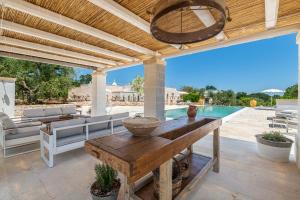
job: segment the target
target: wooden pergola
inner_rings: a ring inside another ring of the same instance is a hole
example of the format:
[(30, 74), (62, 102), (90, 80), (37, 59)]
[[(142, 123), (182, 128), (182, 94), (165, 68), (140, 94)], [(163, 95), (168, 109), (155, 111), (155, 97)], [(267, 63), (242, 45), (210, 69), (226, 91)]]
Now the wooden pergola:
[[(203, 42), (186, 45), (184, 49), (179, 49), (177, 45), (170, 45), (157, 41), (151, 36), (149, 27), (150, 17), (147, 11), (151, 10), (157, 1), (152, 0), (28, 0), (0, 0), (1, 5), (0, 16), (0, 56), (14, 57), (14, 58), (74, 67), (94, 68), (93, 81), (93, 100), (94, 114), (101, 114), (105, 108), (104, 100), (105, 96), (106, 71), (142, 64), (145, 64), (145, 113), (163, 117), (164, 103), (164, 83), (165, 63), (163, 59), (214, 49), (287, 34), (300, 32), (300, 0), (225, 0), (230, 12), (232, 21), (227, 23), (223, 32), (215, 37)], [(203, 27), (209, 26), (215, 22), (215, 14), (208, 11), (194, 11), (185, 12), (184, 30), (192, 30), (199, 26)], [(170, 20), (167, 25), (171, 28), (179, 23), (174, 20)], [(298, 158), (300, 154), (299, 136), (297, 136)], [(300, 168), (300, 158), (297, 164)], [(298, 35), (298, 45), (300, 40)]]
[[(79, 0), (2, 0), (0, 13), (1, 19), (1, 54), (18, 57), (38, 58), (42, 61), (48, 60), (55, 63), (62, 62), (69, 66), (71, 64), (86, 67), (92, 67), (110, 70), (115, 68), (126, 67), (143, 63), (143, 61), (155, 56), (159, 58), (167, 58), (235, 44), (298, 31), (300, 24), (300, 0), (225, 0), (231, 14), (232, 21), (226, 24), (224, 31), (214, 38), (203, 42), (187, 45), (184, 50), (178, 49), (178, 45), (170, 45), (157, 41), (151, 36), (149, 28), (150, 15), (146, 13), (154, 6), (156, 0)], [(189, 11), (184, 18), (187, 22), (183, 28), (190, 31), (199, 26), (208, 26), (214, 23), (214, 13), (197, 11)], [(170, 27), (174, 26), (177, 22), (173, 20), (168, 21)]]

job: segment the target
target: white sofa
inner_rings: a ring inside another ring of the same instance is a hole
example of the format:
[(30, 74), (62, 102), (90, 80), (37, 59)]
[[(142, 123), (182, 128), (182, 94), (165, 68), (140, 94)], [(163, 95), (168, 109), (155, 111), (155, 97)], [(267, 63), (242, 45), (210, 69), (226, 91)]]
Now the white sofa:
[[(3, 149), (3, 151), (4, 157), (8, 157), (6, 153), (7, 150), (13, 148), (18, 147), (35, 142), (39, 141), (40, 137), (40, 135), (41, 122), (37, 121), (27, 120), (17, 120), (13, 121), (9, 116), (4, 113), (1, 112), (0, 115), (0, 143)], [(10, 156), (14, 155), (18, 155), (16, 154), (11, 154)], [(23, 152), (21, 153), (27, 153), (25, 152), (27, 151)]]
[(67, 106), (62, 107), (44, 108), (37, 108), (27, 109), (23, 111), (23, 115), (21, 118), (25, 120), (31, 119), (38, 120), (42, 119), (59, 117), (65, 115), (77, 115), (76, 105), (69, 105)]
[(53, 167), (54, 163), (54, 156), (65, 152), (84, 147), (85, 141), (91, 139), (101, 137), (115, 133), (126, 131), (126, 129), (122, 124), (122, 120), (129, 117), (129, 112), (112, 115), (98, 116), (87, 118), (82, 118), (62, 121), (56, 122), (52, 122), (50, 126), (50, 130), (41, 129), (40, 133), (41, 141), (41, 157), (46, 163), (49, 167)]

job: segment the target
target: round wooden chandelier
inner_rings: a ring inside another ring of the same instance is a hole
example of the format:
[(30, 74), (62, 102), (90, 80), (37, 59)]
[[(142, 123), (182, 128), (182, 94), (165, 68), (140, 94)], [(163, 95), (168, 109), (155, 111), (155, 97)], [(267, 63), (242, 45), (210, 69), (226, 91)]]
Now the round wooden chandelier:
[[(231, 21), (229, 15), (229, 11), (225, 4), (223, 0), (160, 0), (154, 7), (151, 13), (151, 22), (150, 29), (152, 34), (156, 39), (165, 43), (174, 44), (188, 44), (203, 41), (213, 37), (220, 33), (224, 29), (226, 21)], [(195, 14), (191, 12), (199, 12), (203, 12), (203, 11), (213, 15), (215, 23), (208, 27), (199, 25), (197, 27), (197, 23), (193, 23), (193, 16), (195, 19)]]

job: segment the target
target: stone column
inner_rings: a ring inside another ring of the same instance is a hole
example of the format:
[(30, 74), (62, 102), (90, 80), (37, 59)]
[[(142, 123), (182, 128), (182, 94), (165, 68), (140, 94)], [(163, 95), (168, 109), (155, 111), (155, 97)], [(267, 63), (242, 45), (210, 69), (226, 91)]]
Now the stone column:
[(152, 58), (152, 59), (145, 61), (144, 62), (144, 97), (144, 112), (145, 116), (152, 116), (157, 117), (161, 120), (165, 120), (165, 115), (164, 111), (165, 107), (165, 67), (166, 63), (162, 60), (156, 58)]
[(99, 71), (95, 70), (92, 75), (92, 100), (91, 115), (94, 116), (105, 115), (106, 113), (106, 72), (102, 71)]
[[(300, 168), (300, 116), (299, 118), (300, 110), (300, 92), (298, 92), (298, 130), (296, 135), (295, 146), (295, 152), (297, 167)], [(298, 45), (298, 91), (300, 91), (300, 32), (299, 32), (296, 38), (296, 42)]]

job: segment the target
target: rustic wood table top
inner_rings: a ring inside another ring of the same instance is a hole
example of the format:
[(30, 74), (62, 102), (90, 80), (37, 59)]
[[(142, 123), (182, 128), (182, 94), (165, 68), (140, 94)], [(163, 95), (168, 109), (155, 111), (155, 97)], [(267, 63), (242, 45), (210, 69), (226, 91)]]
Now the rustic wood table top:
[(127, 176), (129, 182), (133, 182), (144, 176), (146, 174), (158, 167), (165, 162), (212, 131), (218, 128), (221, 124), (221, 119), (205, 118), (198, 118), (194, 120), (189, 120), (185, 117), (176, 120), (172, 120), (164, 122), (151, 134), (151, 137), (135, 137), (129, 132), (125, 132), (87, 141), (85, 145), (86, 151), (106, 163), (110, 165)]

